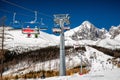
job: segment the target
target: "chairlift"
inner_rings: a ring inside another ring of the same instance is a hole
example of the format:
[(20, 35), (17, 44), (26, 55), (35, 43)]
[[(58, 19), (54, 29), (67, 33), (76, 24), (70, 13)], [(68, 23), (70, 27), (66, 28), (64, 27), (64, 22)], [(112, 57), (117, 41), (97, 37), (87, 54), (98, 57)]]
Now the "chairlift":
[(23, 35), (24, 34), (39, 34), (39, 26), (40, 26), (39, 22), (35, 22), (37, 21), (37, 11), (35, 11), (35, 19), (32, 21), (28, 22), (24, 22), (22, 30)]
[[(60, 33), (61, 32), (61, 28), (59, 27), (55, 27), (51, 30), (55, 33)], [(64, 26), (64, 30), (70, 30), (70, 27)]]
[(39, 34), (40, 32), (40, 30), (46, 30), (47, 28), (46, 29), (44, 22), (43, 24), (42, 19), (41, 17), (41, 22), (37, 22), (37, 11), (35, 11), (35, 16), (34, 20), (33, 20), (29, 22), (24, 22), (22, 30), (23, 35), (24, 34)]
[(61, 31), (61, 29), (59, 28), (54, 27), (52, 30), (54, 33), (60, 33)]
[(35, 15), (34, 20), (28, 22), (24, 22), (27, 23), (31, 24), (40, 23), (35, 21), (37, 21), (37, 11), (34, 11)]
[(64, 26), (64, 30), (70, 30), (70, 27), (66, 26)]
[(29, 24), (33, 24), (38, 23), (40, 22), (31, 21), (29, 22), (24, 22), (27, 24), (28, 23)]
[(52, 31), (55, 33), (60, 33), (61, 32), (61, 28), (57, 25), (59, 24), (55, 24), (54, 23), (55, 27), (53, 27)]
[(64, 30), (70, 30), (70, 27), (68, 23), (65, 23), (64, 26)]
[[(43, 24), (41, 28), (41, 23), (37, 22), (33, 22), (35, 21), (31, 22), (26, 22), (23, 24), (22, 31), (23, 34), (29, 34), (27, 33), (36, 34), (40, 34), (40, 30), (47, 30), (47, 28), (45, 27), (43, 27)], [(44, 23), (44, 25), (45, 25), (45, 24)]]
[(40, 30), (47, 30), (48, 28), (47, 27), (43, 22), (43, 18), (41, 18), (40, 25)]
[(23, 24), (18, 21), (14, 22), (11, 22), (10, 25), (12, 27), (15, 29), (20, 29), (22, 25)]
[(14, 28), (15, 29), (21, 28), (21, 23), (17, 20), (16, 19), (16, 13), (14, 13), (13, 16), (13, 20), (14, 21), (10, 22), (10, 26)]
[(25, 34), (30, 34), (28, 33), (33, 34), (39, 34), (40, 33), (39, 30), (39, 24), (36, 23), (32, 24), (28, 23), (24, 23), (24, 24), (22, 28), (22, 33)]
[(15, 23), (11, 22), (10, 25), (12, 27), (15, 29), (17, 29), (21, 28), (21, 24), (19, 22)]

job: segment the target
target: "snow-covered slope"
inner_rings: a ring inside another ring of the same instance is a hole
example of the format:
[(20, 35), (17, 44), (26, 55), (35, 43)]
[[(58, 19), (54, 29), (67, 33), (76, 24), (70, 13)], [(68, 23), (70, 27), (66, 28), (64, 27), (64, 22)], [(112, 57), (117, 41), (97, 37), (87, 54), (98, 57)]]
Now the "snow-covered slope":
[[(60, 76), (52, 77), (44, 79), (39, 79), (41, 78), (35, 79), (25, 79), (28, 80), (120, 80), (120, 76), (119, 72), (120, 74), (120, 69), (115, 69), (106, 71), (101, 71), (98, 73), (99, 72), (94, 72), (94, 74), (89, 73), (91, 74), (82, 75), (82, 76), (78, 74), (75, 74), (71, 76)], [(20, 78), (19, 80), (21, 80)], [(101, 74), (102, 73), (104, 74)]]
[[(94, 45), (103, 47), (108, 48), (114, 49), (116, 48), (120, 48), (120, 37), (119, 39), (120, 28), (119, 28), (120, 26), (114, 27), (116, 26), (112, 26), (109, 31), (109, 32), (104, 28), (100, 29), (96, 27), (91, 23), (88, 21), (84, 21), (81, 25), (77, 27), (65, 32), (65, 45), (69, 45), (71, 46), (83, 44), (81, 45)], [(59, 45), (59, 36), (54, 36), (56, 35), (46, 33), (41, 31), (39, 36), (40, 37), (36, 38), (35, 39), (33, 34), (31, 38), (27, 38), (27, 34), (22, 34), (21, 30), (9, 30), (11, 31), (6, 31), (7, 34), (9, 34), (11, 35), (8, 37), (12, 37), (12, 39), (6, 40), (5, 44), (6, 46), (4, 47), (10, 50), (14, 50), (12, 49), (16, 50), (17, 48), (20, 54), (23, 51), (25, 51), (37, 49), (43, 47), (57, 45)], [(114, 38), (111, 37), (115, 36), (114, 37)]]
[[(103, 53), (95, 49), (88, 46), (86, 46), (86, 52), (82, 53), (82, 58), (84, 60), (81, 60), (85, 62), (82, 63), (86, 63), (88, 65), (87, 69), (91, 69), (91, 72), (98, 71), (105, 69), (111, 69), (113, 68), (109, 65), (113, 65), (111, 64), (106, 65), (108, 59), (113, 58), (110, 56), (106, 55)], [(51, 60), (43, 62), (38, 62), (34, 64), (35, 63), (29, 63), (28, 65), (28, 62), (21, 62), (16, 65), (11, 67), (11, 69), (10, 69), (3, 74), (9, 74), (13, 73), (11, 74), (16, 75), (23, 73), (21, 74), (29, 73), (31, 71), (47, 70), (59, 70), (59, 59), (53, 59), (55, 60)], [(81, 59), (80, 55), (81, 57), (81, 53), (75, 52), (77, 53), (73, 53), (72, 51), (72, 54), (68, 56), (66, 56), (66, 68), (69, 69), (70, 69), (79, 65), (80, 65), (81, 62), (80, 57)], [(90, 66), (91, 64), (91, 60), (92, 62), (92, 67)], [(102, 65), (101, 62), (104, 62)], [(93, 57), (93, 59), (90, 58)], [(105, 66), (102, 66), (103, 65)]]
[[(120, 69), (116, 66), (109, 62), (108, 59), (112, 59), (112, 57), (104, 54), (104, 53), (101, 52), (91, 47), (87, 46), (85, 47), (86, 49), (86, 53), (85, 51), (83, 55), (82, 53), (82, 61), (86, 62), (88, 64), (86, 68), (87, 69), (89, 70), (90, 68), (90, 72), (81, 76), (78, 73), (71, 76), (57, 77), (47, 78), (43, 80), (113, 80), (113, 78), (117, 80), (119, 80), (120, 76), (119, 71), (120, 73)], [(27, 73), (31, 71), (48, 70), (59, 70), (59, 59), (57, 59), (53, 60), (47, 61), (43, 63), (44, 62), (39, 62), (35, 64), (29, 64), (29, 65), (24, 62), (17, 64), (19, 65), (14, 66), (10, 69), (8, 71), (4, 72), (4, 75), (10, 74), (15, 75), (23, 74)], [(80, 65), (81, 61), (80, 58), (81, 54), (79, 53), (74, 53), (74, 55), (66, 56), (66, 67), (67, 69), (72, 68), (76, 66)], [(40, 79), (26, 79), (29, 80), (42, 80)], [(113, 77), (113, 72), (116, 75), (114, 76)]]
[[(91, 76), (95, 76), (95, 74), (99, 74), (103, 76), (104, 75), (105, 77), (99, 79), (102, 80), (113, 80), (113, 76), (112, 79), (111, 79), (107, 76), (110, 76), (111, 74), (108, 75), (108, 73), (112, 72), (117, 74), (117, 73), (119, 74), (119, 70), (118, 72), (116, 71), (120, 69), (113, 69), (113, 67), (116, 68), (116, 66), (112, 66), (114, 65), (108, 63), (107, 60), (113, 57), (108, 56), (101, 52), (95, 49), (88, 46), (86, 45), (94, 45), (103, 47), (108, 48), (114, 49), (116, 48), (120, 48), (120, 38), (119, 29), (118, 27), (114, 27), (110, 29), (111, 33), (106, 31), (105, 29), (99, 29), (94, 26), (94, 25), (87, 21), (85, 21), (79, 26), (69, 31), (65, 32), (65, 44), (68, 45), (74, 46), (75, 45), (81, 45), (79, 44), (85, 45), (86, 51), (82, 56), (84, 62), (89, 64), (92, 65), (87, 67), (90, 68), (90, 73), (89, 73), (84, 77)], [(18, 52), (19, 53), (25, 52), (30, 50), (34, 50), (45, 47), (50, 46), (54, 46), (59, 45), (59, 36), (57, 36), (40, 31), (40, 36), (39, 34), (38, 38), (34, 38), (34, 35), (30, 36), (32, 37), (28, 39), (26, 34), (22, 34), (21, 30), (8, 30), (4, 32), (6, 33), (5, 38), (6, 36), (5, 43), (5, 48), (10, 50), (14, 50)], [(38, 62), (34, 64), (34, 63), (21, 62), (14, 66), (11, 66), (11, 67), (8, 71), (4, 72), (4, 75), (11, 74), (16, 75), (28, 73), (31, 71), (38, 71), (43, 69), (46, 70), (59, 70), (59, 59), (54, 59), (56, 60), (51, 60), (44, 62)], [(72, 68), (76, 66), (80, 65), (80, 53), (74, 53), (74, 55), (66, 56), (66, 60), (67, 68)], [(87, 78), (81, 77), (77, 74), (73, 76), (55, 78), (45, 79), (47, 80), (51, 80), (56, 79), (54, 80), (60, 79), (64, 80), (66, 79), (71, 80), (75, 79), (76, 80), (81, 80), (79, 79), (86, 80), (87, 80)], [(119, 75), (116, 75), (116, 80), (119, 80)], [(95, 78), (91, 79), (92, 80), (100, 80), (96, 78)], [(94, 59), (90, 59), (91, 55), (93, 57), (94, 55)], [(113, 36), (115, 37), (111, 39), (111, 36)], [(9, 37), (9, 39), (6, 38)], [(6, 35), (9, 34), (11, 35)], [(89, 77), (91, 78), (93, 77)], [(53, 65), (50, 65), (51, 64)]]
[(13, 40), (5, 41), (5, 44), (7, 44), (5, 47), (8, 49), (13, 49), (11, 50), (16, 49), (25, 49), (32, 50), (42, 48), (40, 47), (54, 46), (60, 44), (58, 43), (59, 41), (59, 37), (54, 35), (50, 34), (40, 31), (40, 33), (37, 39), (36, 37), (35, 39), (34, 35), (33, 33), (30, 39), (29, 37), (28, 39), (27, 34), (22, 34), (22, 31), (20, 30), (9, 30), (11, 31), (6, 31), (6, 33), (10, 34), (12, 39)]
[[(94, 72), (94, 74), (90, 74), (92, 73), (80, 76), (79, 74), (75, 74), (71, 76), (64, 76), (54, 77), (43, 79), (37, 78), (39, 79), (25, 79), (28, 80), (120, 80), (120, 74), (119, 76), (120, 70), (120, 69), (115, 69), (106, 71), (101, 71), (98, 73), (99, 72)], [(19, 80), (21, 80), (20, 78)], [(104, 74), (101, 74), (102, 73)]]
[(120, 34), (120, 25), (116, 26), (112, 26), (109, 31), (110, 34), (112, 39), (113, 39), (118, 35)]

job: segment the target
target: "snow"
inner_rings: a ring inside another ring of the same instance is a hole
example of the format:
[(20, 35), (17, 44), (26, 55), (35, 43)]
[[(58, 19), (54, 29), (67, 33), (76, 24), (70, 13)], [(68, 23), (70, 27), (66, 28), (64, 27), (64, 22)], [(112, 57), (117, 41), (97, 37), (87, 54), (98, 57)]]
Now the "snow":
[(78, 27), (71, 29), (70, 30), (65, 32), (64, 35), (65, 33), (65, 37), (71, 37), (71, 35), (72, 35), (76, 32), (78, 31), (81, 26), (78, 26)]
[[(120, 71), (119, 71), (115, 69), (119, 69), (117, 67), (113, 65), (108, 63), (107, 60), (108, 59), (113, 57), (106, 55), (103, 53), (91, 47), (87, 46), (84, 47), (86, 47), (86, 51), (82, 57), (83, 61), (85, 62), (86, 59), (90, 62), (92, 66), (91, 67), (89, 65), (88, 68), (90, 67), (90, 71), (89, 73), (81, 76), (79, 74), (75, 74), (71, 76), (57, 77), (47, 78), (44, 80), (74, 80), (72, 79), (77, 80), (86, 80), (84, 79), (90, 80), (87, 78), (91, 78), (91, 80), (100, 80), (100, 79), (104, 80), (105, 77), (106, 78), (112, 74), (108, 75), (107, 73), (113, 73), (111, 72), (119, 74)], [(15, 66), (9, 70), (5, 72), (4, 71), (4, 75), (11, 74), (12, 72), (12, 75), (16, 75), (23, 74), (27, 73), (31, 71), (47, 70), (59, 70), (59, 59), (53, 59), (55, 60), (51, 60), (44, 62), (40, 62), (33, 64), (34, 63), (27, 64), (26, 62), (22, 62)], [(69, 69), (74, 67), (80, 65), (80, 55), (82, 54), (78, 53), (74, 53), (74, 55), (66, 56), (66, 66), (67, 70), (69, 67)], [(93, 59), (90, 59), (90, 56), (94, 56), (95, 54), (97, 57)], [(118, 78), (120, 77), (116, 75), (116, 80), (120, 80)], [(19, 72), (20, 68), (22, 70), (23, 68), (24, 70)], [(26, 79), (29, 80), (34, 80), (32, 79)], [(108, 79), (110, 78), (106, 79), (105, 80), (110, 80)], [(35, 79), (38, 80), (42, 80), (40, 79)]]
[(27, 49), (31, 50), (32, 48), (32, 50), (42, 48), (40, 47), (54, 46), (59, 44), (58, 41), (59, 41), (59, 37), (54, 35), (50, 34), (40, 31), (40, 33), (38, 37), (39, 38), (34, 38), (34, 34), (30, 37), (32, 38), (28, 38), (27, 35), (28, 34), (22, 34), (22, 31), (20, 30), (9, 30), (11, 31), (7, 31), (6, 33), (11, 34), (11, 35), (13, 39), (10, 41), (4, 43), (7, 44), (5, 48), (12, 50), (16, 49), (17, 48), (23, 49)]
[[(7, 34), (11, 34), (10, 35), (9, 37), (13, 38), (9, 40), (6, 40), (5, 44), (6, 44), (5, 48), (11, 50), (15, 50), (20, 52), (17, 53), (20, 53), (25, 52), (29, 50), (33, 50), (49, 46), (52, 46), (59, 45), (59, 36), (56, 36), (52, 34), (50, 34), (40, 31), (40, 33), (38, 37), (39, 38), (34, 38), (34, 35), (31, 36), (31, 38), (27, 38), (27, 34), (22, 34), (22, 31), (20, 30), (8, 30), (10, 29), (9, 27), (5, 29), (9, 31), (6, 31)], [(90, 28), (92, 24), (88, 21), (84, 21), (81, 25), (75, 28), (71, 29), (70, 30), (65, 32), (65, 45), (68, 46), (73, 46), (77, 44), (82, 45), (94, 45), (103, 47), (112, 49), (119, 48), (120, 48), (120, 35), (116, 36), (115, 39), (110, 39), (111, 35), (110, 36), (109, 32), (106, 32), (105, 34), (106, 38), (104, 39), (98, 39), (97, 41), (89, 40), (78, 40), (76, 41), (71, 38), (73, 34), (79, 30), (81, 30), (81, 28), (88, 27), (86, 28)], [(102, 29), (98, 29), (101, 30), (103, 30), (101, 31), (105, 30), (104, 28)]]
[(68, 36), (66, 37), (70, 36), (69, 37), (72, 35), (83, 27), (86, 27), (87, 26), (90, 30), (91, 24), (89, 21), (84, 21), (82, 24), (77, 27), (76, 27), (72, 29), (70, 29), (70, 30), (65, 32), (65, 36)]
[(81, 25), (84, 25), (82, 26), (86, 27), (90, 29), (92, 24), (88, 21), (84, 21)]
[(115, 39), (116, 41), (120, 42), (120, 34), (116, 36)]
[[(25, 79), (28, 80), (120, 80), (120, 76), (119, 72), (120, 74), (120, 69), (118, 68), (116, 69), (110, 70), (97, 72), (85, 74), (86, 75), (79, 75), (78, 73), (71, 76), (60, 76), (52, 77), (44, 79), (39, 79), (41, 78), (35, 79)], [(18, 79), (21, 80), (23, 79)]]
[[(107, 32), (106, 36), (108, 36), (107, 38), (103, 39), (98, 39), (97, 41), (87, 40), (79, 40), (77, 41), (73, 40), (70, 38), (72, 34), (73, 34), (78, 30), (82, 27), (80, 26), (87, 25), (90, 29), (90, 25), (91, 25), (88, 21), (84, 21), (83, 24), (77, 27), (66, 32), (65, 33), (65, 45), (68, 46), (73, 46), (77, 44), (80, 45), (84, 45), (86, 49), (86, 51), (82, 57), (82, 58), (85, 63), (87, 59), (90, 64), (92, 65), (87, 67), (90, 68), (90, 72), (88, 74), (82, 75), (80, 76), (78, 73), (71, 76), (67, 76), (57, 77), (59, 76), (43, 79), (46, 80), (120, 80), (120, 69), (113, 65), (106, 61), (110, 58), (113, 58), (110, 56), (106, 55), (103, 53), (95, 49), (88, 46), (86, 45), (94, 45), (103, 47), (113, 49), (120, 48), (120, 35), (116, 36), (115, 39), (110, 39), (110, 36)], [(31, 36), (31, 38), (27, 38), (27, 34), (22, 34), (22, 31), (20, 30), (9, 30), (5, 32), (9, 34), (10, 34), (12, 39), (7, 41), (6, 39), (5, 45), (6, 44), (8, 44), (4, 47), (10, 50), (18, 50), (18, 53), (21, 53), (26, 51), (33, 50), (41, 48), (50, 46), (54, 46), (59, 45), (59, 36), (57, 36), (40, 31), (40, 36), (39, 34), (38, 38), (34, 38), (34, 35)], [(29, 63), (28, 65), (28, 62), (23, 62), (19, 63), (16, 65), (11, 67), (8, 71), (4, 72), (3, 76), (4, 75), (9, 75), (7, 74), (17, 75), (29, 73), (31, 71), (38, 71), (43, 69), (44, 70), (59, 70), (59, 59), (53, 59), (55, 60), (51, 60), (43, 62)], [(66, 56), (66, 68), (72, 68), (81, 64), (80, 59), (81, 54), (79, 53), (74, 53), (74, 55)], [(91, 59), (89, 58), (92, 56), (97, 57), (93, 59)], [(26, 79), (29, 80), (36, 80), (34, 79)], [(40, 79), (35, 79), (38, 80), (42, 80)], [(23, 71), (18, 71), (21, 70)], [(22, 80), (21, 78), (20, 80)], [(116, 75), (113, 75), (114, 74)]]
[[(71, 38), (73, 34), (76, 35), (74, 34), (78, 32), (79, 35), (79, 32), (82, 32), (80, 31), (83, 27), (83, 29), (87, 29), (85, 28), (90, 29), (91, 27), (91, 25), (96, 28), (93, 24), (92, 24), (88, 21), (84, 21), (81, 25), (77, 27), (70, 30), (71, 31), (66, 31), (65, 33), (66, 45), (72, 45), (73, 46), (75, 44), (80, 44), (84, 45), (82, 44), (87, 45), (94, 45), (102, 47), (111, 49), (115, 49), (118, 48), (119, 50), (120, 46), (120, 35), (118, 35), (113, 39), (111, 39), (112, 34), (111, 36), (110, 31), (109, 32), (103, 28), (102, 29), (98, 29), (97, 27), (98, 30), (104, 32), (104, 37), (106, 38), (101, 39), (100, 37), (97, 41), (89, 40), (84, 40), (86, 39), (82, 40), (76, 40), (77, 41), (73, 40), (71, 39), (73, 38)], [(118, 27), (112, 26), (113, 29), (117, 29), (118, 31), (119, 27), (118, 25)], [(78, 38), (79, 39), (79, 36), (77, 36)]]
[[(108, 57), (109, 58), (113, 58), (109, 56), (104, 54), (104, 53), (101, 52), (96, 50), (97, 49), (92, 48), (88, 46), (86, 46), (86, 50), (87, 50), (85, 53), (86, 56), (81, 56), (84, 58), (88, 58), (90, 60), (91, 60), (92, 65), (91, 68), (90, 72), (86, 74), (82, 75), (79, 75), (79, 73), (71, 75), (72, 76), (57, 76), (44, 79), (36, 78), (38, 79), (25, 79), (28, 80), (120, 80), (120, 73), (119, 75), (120, 71), (120, 68), (118, 68), (115, 66), (107, 62)], [(95, 52), (97, 57), (96, 59), (90, 59), (89, 57)], [(70, 57), (75, 60), (75, 62), (81, 61), (76, 57), (78, 56), (73, 57), (75, 58)], [(54, 61), (55, 60), (51, 61), (54, 62)], [(18, 79), (21, 80), (23, 79)]]
[(97, 46), (100, 46), (106, 48), (113, 49), (120, 48), (120, 40), (116, 39), (118, 38), (114, 39), (106, 38), (107, 39), (103, 39), (96, 43)]
[(98, 39), (97, 41), (89, 40), (81, 40), (75, 41), (70, 39), (72, 38), (66, 37), (66, 39), (65, 44), (70, 46), (79, 45), (94, 45), (106, 48), (111, 49), (120, 49), (120, 35), (116, 36), (115, 39), (110, 39), (110, 37), (107, 33), (106, 36), (109, 36), (107, 38), (103, 39)]
[(112, 29), (117, 29), (119, 28), (115, 26), (111, 26)]

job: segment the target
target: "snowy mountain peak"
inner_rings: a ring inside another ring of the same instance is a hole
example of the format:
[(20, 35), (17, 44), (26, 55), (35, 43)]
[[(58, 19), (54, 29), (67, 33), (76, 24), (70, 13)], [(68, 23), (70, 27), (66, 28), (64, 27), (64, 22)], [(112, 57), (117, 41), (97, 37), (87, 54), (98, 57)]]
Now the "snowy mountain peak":
[(87, 21), (85, 21), (81, 24), (91, 24), (91, 22)]
[(71, 36), (72, 40), (95, 40), (95, 41), (99, 38), (105, 38), (105, 35), (107, 31), (104, 29), (100, 29), (96, 27), (91, 23), (88, 21), (84, 21), (81, 25), (65, 33), (68, 33), (65, 35), (69, 36), (67, 35)]
[(95, 26), (91, 23), (89, 21), (85, 21), (81, 24), (81, 28), (89, 29), (90, 31), (91, 28), (95, 28)]
[(112, 39), (116, 37), (116, 36), (120, 34), (120, 25), (116, 26), (112, 26), (109, 30), (109, 34), (110, 34)]
[(90, 30), (91, 28), (95, 28), (95, 26), (91, 23), (88, 21), (84, 21), (82, 24), (77, 27), (75, 27), (75, 28), (70, 30), (70, 31), (65, 32), (66, 37), (67, 36), (71, 36), (75, 33), (79, 31), (79, 32), (83, 30), (86, 31), (86, 30)]

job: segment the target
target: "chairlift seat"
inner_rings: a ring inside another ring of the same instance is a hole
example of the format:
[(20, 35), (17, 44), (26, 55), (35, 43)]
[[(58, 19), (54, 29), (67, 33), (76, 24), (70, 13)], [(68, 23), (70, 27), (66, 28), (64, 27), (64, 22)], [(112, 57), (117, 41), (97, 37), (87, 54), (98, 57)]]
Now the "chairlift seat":
[(23, 34), (29, 34), (27, 33), (36, 34), (36, 33), (39, 34), (39, 29), (37, 32), (35, 29), (29, 28), (23, 28), (22, 31)]
[(70, 27), (65, 26), (64, 29), (65, 30), (70, 30)]
[(47, 30), (49, 28), (44, 27), (40, 27), (40, 30)]
[(61, 31), (61, 29), (59, 28), (54, 28), (51, 30), (55, 33), (60, 33)]
[(23, 32), (25, 34), (26, 32), (26, 34), (31, 33), (33, 33), (35, 31), (29, 28), (23, 28), (22, 30), (22, 34)]

